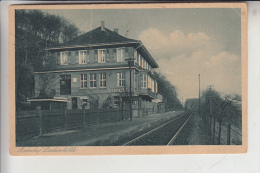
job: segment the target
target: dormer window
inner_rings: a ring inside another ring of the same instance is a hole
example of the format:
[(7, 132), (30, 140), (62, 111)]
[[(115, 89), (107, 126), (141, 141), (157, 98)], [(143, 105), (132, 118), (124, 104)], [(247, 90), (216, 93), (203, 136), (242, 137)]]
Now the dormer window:
[(61, 65), (68, 65), (68, 52), (61, 52), (60, 55), (60, 59)]
[(117, 48), (117, 62), (120, 62), (124, 61), (124, 48)]
[(98, 63), (105, 63), (106, 61), (106, 50), (104, 49), (99, 49), (98, 52)]
[(86, 50), (84, 51), (79, 51), (79, 64), (87, 64), (87, 51)]

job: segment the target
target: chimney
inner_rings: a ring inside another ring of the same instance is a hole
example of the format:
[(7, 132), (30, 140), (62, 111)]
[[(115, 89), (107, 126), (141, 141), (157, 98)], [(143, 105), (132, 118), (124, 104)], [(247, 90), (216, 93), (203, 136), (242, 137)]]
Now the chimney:
[(114, 32), (118, 34), (119, 29), (118, 28), (114, 28)]
[(101, 31), (105, 31), (105, 22), (103, 21), (101, 21)]

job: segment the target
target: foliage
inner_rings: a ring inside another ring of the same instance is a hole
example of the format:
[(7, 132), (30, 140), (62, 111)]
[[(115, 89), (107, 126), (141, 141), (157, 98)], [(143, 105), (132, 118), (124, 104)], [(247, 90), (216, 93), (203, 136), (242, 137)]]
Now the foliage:
[(182, 109), (182, 105), (180, 101), (177, 96), (177, 94), (176, 87), (169, 82), (163, 74), (154, 71), (154, 73), (153, 73), (158, 83), (158, 92), (162, 94), (163, 96), (163, 101), (165, 106), (165, 110), (167, 111), (174, 110)]
[[(58, 46), (64, 40), (68, 40), (78, 36), (79, 30), (69, 22), (63, 18), (53, 15), (48, 14), (38, 10), (16, 10), (15, 13), (15, 73), (16, 95), (16, 109), (23, 109), (25, 104), (28, 97), (34, 97), (34, 76), (33, 72), (38, 69), (44, 68), (43, 64), (45, 53), (45, 48), (48, 47)], [(47, 86), (43, 87), (43, 93)], [(47, 78), (45, 82), (49, 80)]]
[(241, 111), (241, 96), (237, 95), (226, 95), (222, 98), (219, 93), (215, 90), (211, 89), (206, 89), (202, 94), (201, 101), (202, 105), (201, 106), (203, 115), (206, 116), (210, 115), (210, 104), (212, 105), (211, 109), (212, 115), (215, 119), (216, 118), (218, 122), (222, 123), (222, 121), (226, 121), (230, 123), (235, 119), (239, 118), (242, 116)]

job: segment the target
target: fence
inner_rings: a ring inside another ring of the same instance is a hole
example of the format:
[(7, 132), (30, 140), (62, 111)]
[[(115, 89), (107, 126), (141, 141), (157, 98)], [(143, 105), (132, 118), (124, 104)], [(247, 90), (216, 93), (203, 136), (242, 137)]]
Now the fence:
[[(203, 118), (204, 122), (206, 125), (206, 127), (212, 139), (212, 144), (225, 145), (241, 145), (242, 143), (242, 129), (231, 124), (232, 123), (223, 122), (220, 124), (215, 117), (212, 117), (204, 115)], [(234, 122), (233, 124), (235, 124)]]
[[(221, 129), (220, 128), (219, 123), (216, 123), (215, 128), (215, 135), (213, 135), (214, 131), (212, 125), (211, 133), (212, 131), (212, 136), (214, 136), (214, 144), (227, 145), (241, 145), (242, 143), (242, 130), (238, 128), (233, 125), (227, 124), (228, 123), (223, 123)], [(221, 132), (219, 131), (220, 129), (221, 131)], [(219, 136), (220, 135), (222, 136)]]
[(129, 119), (129, 114), (130, 116), (129, 110), (111, 109), (98, 109), (94, 110), (48, 110), (26, 111), (16, 112), (16, 137), (19, 141), (20, 138), (26, 138), (36, 136), (40, 136), (45, 133), (61, 130), (74, 129), (72, 128), (82, 127), (88, 125), (95, 125), (119, 121), (125, 119)]

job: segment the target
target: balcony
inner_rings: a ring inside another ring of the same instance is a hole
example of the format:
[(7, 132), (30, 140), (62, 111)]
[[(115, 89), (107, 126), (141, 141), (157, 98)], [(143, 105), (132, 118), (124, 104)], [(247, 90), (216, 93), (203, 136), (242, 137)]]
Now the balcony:
[(156, 98), (156, 94), (153, 92), (152, 92), (150, 88), (141, 88), (140, 93), (139, 95), (145, 99), (146, 100), (151, 101), (151, 100)]

